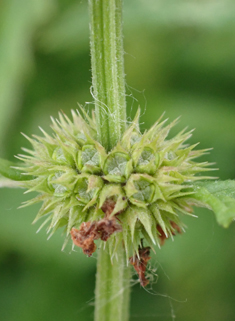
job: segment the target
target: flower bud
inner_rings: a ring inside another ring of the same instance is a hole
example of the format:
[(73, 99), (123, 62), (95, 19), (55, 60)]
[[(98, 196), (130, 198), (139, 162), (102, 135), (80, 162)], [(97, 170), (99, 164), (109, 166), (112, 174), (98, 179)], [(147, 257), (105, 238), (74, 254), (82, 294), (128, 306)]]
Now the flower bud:
[(113, 152), (108, 155), (104, 164), (104, 166), (103, 170), (105, 174), (104, 178), (110, 182), (112, 182), (121, 183), (126, 181), (126, 178), (128, 178), (132, 170), (132, 161), (129, 156), (128, 154), (120, 152)]
[(78, 167), (81, 171), (81, 172), (93, 174), (97, 174), (101, 172), (100, 165), (100, 159), (99, 154), (94, 145), (84, 145), (80, 151), (78, 153), (78, 159), (77, 163)]

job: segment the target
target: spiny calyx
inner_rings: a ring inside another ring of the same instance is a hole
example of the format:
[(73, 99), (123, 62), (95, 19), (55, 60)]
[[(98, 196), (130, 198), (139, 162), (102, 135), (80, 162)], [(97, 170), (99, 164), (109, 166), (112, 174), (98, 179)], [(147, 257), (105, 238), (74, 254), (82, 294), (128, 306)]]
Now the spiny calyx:
[(32, 175), (34, 179), (24, 182), (23, 186), (27, 188), (27, 192), (36, 191), (40, 193), (37, 197), (25, 203), (23, 207), (38, 202), (43, 202), (34, 222), (43, 217), (44, 221), (41, 227), (48, 224), (47, 230), (50, 236), (60, 227), (65, 228), (66, 234), (65, 244), (70, 238), (70, 233), (75, 244), (81, 247), (86, 254), (90, 255), (96, 250), (94, 240), (101, 239), (102, 243), (107, 241), (107, 248), (113, 256), (120, 241), (124, 244), (127, 257), (139, 256), (139, 249), (142, 243), (142, 238), (152, 249), (156, 243), (160, 246), (166, 238), (171, 237), (178, 231), (182, 231), (183, 225), (180, 218), (180, 214), (191, 214), (191, 197), (193, 192), (190, 188), (190, 182), (211, 177), (195, 175), (208, 170), (209, 162), (198, 163), (193, 160), (203, 154), (208, 150), (194, 150), (196, 145), (189, 146), (184, 143), (191, 137), (191, 132), (182, 131), (171, 139), (167, 139), (169, 131), (177, 122), (165, 125), (166, 121), (159, 120), (147, 131), (141, 134), (139, 127), (139, 110), (132, 123), (126, 130), (117, 145), (109, 152), (97, 141), (97, 133), (94, 115), (91, 119), (82, 109), (83, 117), (77, 112), (72, 111), (72, 121), (65, 114), (59, 114), (59, 120), (52, 120), (53, 137), (41, 129), (43, 137), (35, 136), (28, 138), (34, 150), (22, 149), (29, 154), (17, 156), (25, 163), (20, 169), (27, 175)]

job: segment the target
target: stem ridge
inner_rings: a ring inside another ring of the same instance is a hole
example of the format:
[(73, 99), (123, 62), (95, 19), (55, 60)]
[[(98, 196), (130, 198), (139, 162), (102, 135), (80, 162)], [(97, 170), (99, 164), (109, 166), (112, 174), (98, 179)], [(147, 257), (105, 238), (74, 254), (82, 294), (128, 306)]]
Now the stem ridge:
[(107, 249), (100, 248), (98, 256), (97, 268), (96, 283), (96, 289), (95, 294), (96, 298), (95, 311), (95, 321), (128, 321), (129, 317), (129, 308), (130, 286), (130, 266), (128, 267), (126, 266), (124, 249), (121, 243), (117, 252), (117, 257), (111, 262), (110, 256)]
[(95, 110), (97, 125), (97, 134), (99, 142), (109, 151), (114, 147), (120, 139), (126, 127), (126, 111), (124, 66), (123, 57), (122, 17), (122, 0), (89, 0), (90, 18), (90, 38), (91, 54), (92, 76), (92, 84), (94, 92), (95, 104)]
[[(126, 114), (125, 81), (123, 53), (122, 18), (122, 0), (89, 0), (90, 24), (90, 39), (93, 93), (95, 101), (95, 113), (97, 128), (97, 139), (105, 148), (109, 152), (120, 140), (126, 128)], [(98, 256), (96, 282), (96, 286), (95, 321), (128, 321), (129, 316), (130, 278), (130, 266), (126, 268), (126, 260), (125, 251), (122, 242), (118, 245), (117, 256), (111, 263), (111, 257), (107, 249), (109, 241), (106, 242), (106, 250), (101, 246)]]

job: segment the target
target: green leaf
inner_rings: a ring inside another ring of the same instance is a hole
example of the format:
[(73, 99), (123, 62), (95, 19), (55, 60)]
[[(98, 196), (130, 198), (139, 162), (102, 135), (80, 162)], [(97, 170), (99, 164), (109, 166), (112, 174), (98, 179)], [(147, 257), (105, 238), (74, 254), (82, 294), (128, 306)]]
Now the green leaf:
[(3, 177), (0, 174), (0, 188), (16, 188), (23, 187), (19, 184), (21, 183), (17, 181), (13, 181), (7, 178)]
[(13, 168), (18, 165), (17, 164), (4, 159), (0, 159), (0, 174), (5, 177), (15, 181), (22, 181), (29, 180), (33, 179), (33, 177), (29, 175), (24, 175), (19, 169)]
[(191, 197), (200, 202), (194, 205), (205, 206), (214, 211), (218, 223), (226, 228), (231, 224), (231, 222), (235, 220), (235, 180), (228, 180), (224, 181), (202, 182), (193, 184), (194, 193)]

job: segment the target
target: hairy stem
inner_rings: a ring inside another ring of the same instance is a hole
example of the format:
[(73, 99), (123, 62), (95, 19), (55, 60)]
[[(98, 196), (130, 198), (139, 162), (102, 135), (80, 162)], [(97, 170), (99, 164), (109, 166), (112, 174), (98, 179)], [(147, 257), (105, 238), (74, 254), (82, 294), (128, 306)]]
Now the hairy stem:
[(111, 263), (110, 256), (107, 250), (102, 248), (99, 250), (97, 266), (96, 287), (95, 321), (128, 321), (129, 317), (130, 278), (130, 267), (126, 266), (125, 256), (124, 249), (121, 243), (117, 252), (117, 258), (116, 256)]
[[(116, 145), (125, 130), (126, 124), (125, 76), (124, 74), (123, 49), (122, 22), (122, 0), (89, 0), (90, 22), (90, 39), (91, 55), (92, 77), (92, 90), (95, 103), (95, 112), (97, 127), (97, 133), (98, 139), (108, 152)], [(107, 250), (108, 243), (106, 249), (102, 248), (99, 250), (97, 267), (96, 284), (95, 321), (128, 321), (129, 316), (130, 280), (130, 267), (126, 267), (126, 260), (123, 245), (119, 243), (119, 248), (117, 251), (117, 257), (113, 258), (112, 263), (110, 255)]]
[(90, 20), (90, 38), (93, 94), (95, 101), (95, 110), (97, 126), (97, 131), (98, 139), (103, 146), (108, 150), (112, 149), (120, 139), (125, 129), (126, 123), (125, 79), (124, 76), (123, 49), (122, 24), (122, 0), (89, 0)]

